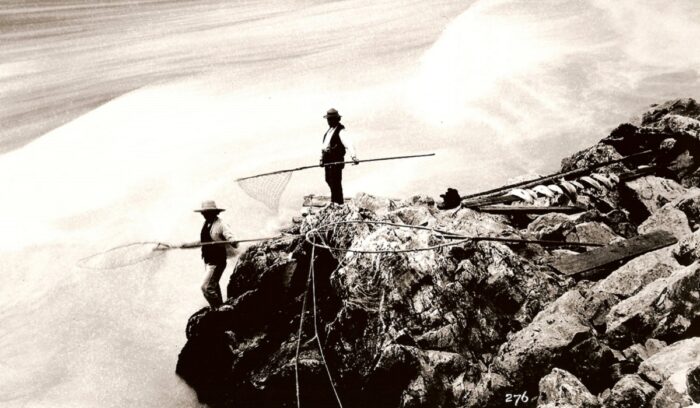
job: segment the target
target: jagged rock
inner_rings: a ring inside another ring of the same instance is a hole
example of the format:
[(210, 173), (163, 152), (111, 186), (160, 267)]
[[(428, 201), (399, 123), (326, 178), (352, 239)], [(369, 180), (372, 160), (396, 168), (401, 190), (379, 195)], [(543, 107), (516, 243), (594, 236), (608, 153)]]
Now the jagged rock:
[(664, 278), (670, 275), (672, 271), (681, 268), (672, 255), (672, 246), (647, 253), (631, 260), (624, 265), (614, 271), (604, 279), (596, 283), (590, 292), (603, 292), (615, 295), (622, 299), (627, 298), (634, 295), (651, 282), (659, 278)]
[(659, 230), (664, 230), (672, 233), (677, 239), (681, 239), (691, 233), (687, 216), (682, 211), (667, 204), (659, 210), (655, 212), (638, 227), (638, 233), (643, 234)]
[(364, 210), (378, 213), (382, 213), (392, 211), (397, 208), (397, 204), (394, 200), (387, 198), (373, 196), (365, 193), (358, 193), (352, 200), (353, 205), (359, 210)]
[(694, 99), (690, 98), (679, 98), (655, 105), (650, 110), (643, 114), (641, 125), (650, 127), (662, 120), (668, 115), (677, 115), (700, 120), (700, 107)]
[[(500, 400), (507, 389), (516, 389), (532, 395), (537, 391), (537, 380), (556, 365), (570, 371), (586, 382), (584, 378), (590, 380), (598, 374), (600, 369), (609, 363), (610, 357), (602, 346), (598, 343), (580, 310), (583, 310), (585, 299), (578, 291), (572, 290), (563, 295), (538, 314), (527, 327), (513, 335), (500, 349), (490, 367), (490, 372), (499, 376), (500, 380), (493, 384), (493, 377), (482, 377), (468, 401), (468, 406), (490, 407), (499, 406)], [(575, 356), (586, 356), (579, 359)]]
[(419, 206), (415, 206), (411, 207), (405, 207), (394, 210), (389, 213), (390, 220), (396, 223), (419, 226), (425, 226), (430, 227), (434, 226), (436, 220), (434, 215), (435, 207)]
[(700, 264), (694, 264), (676, 271), (667, 277), (658, 279), (648, 285), (637, 294), (615, 305), (608, 314), (606, 335), (613, 344), (624, 347), (637, 341), (650, 337), (673, 340), (680, 338), (690, 327), (692, 323), (700, 314)]
[[(432, 231), (347, 221), (375, 221), (422, 226), (466, 236), (515, 237), (607, 242), (661, 226), (667, 228), (673, 215), (678, 236), (688, 232), (681, 221), (683, 212), (692, 231), (700, 230), (700, 189), (687, 188), (700, 182), (694, 122), (681, 117), (697, 110), (692, 102), (672, 103), (650, 113), (644, 126), (622, 125), (600, 143), (563, 161), (565, 169), (579, 168), (650, 148), (659, 148), (658, 154), (641, 157), (599, 171), (615, 173), (644, 164), (655, 166), (656, 176), (647, 176), (605, 192), (587, 187), (579, 196), (590, 208), (581, 215), (546, 214), (533, 221), (469, 210), (438, 211), (432, 198), (419, 195), (405, 201), (360, 194), (344, 206), (334, 205), (309, 211), (288, 230), (297, 235), (314, 230), (315, 247), (301, 237), (272, 240), (248, 247), (240, 257), (228, 285), (229, 300), (218, 311), (205, 308), (194, 314), (186, 326), (187, 342), (178, 359), (177, 373), (195, 389), (202, 403), (215, 408), (236, 406), (295, 407), (296, 373), (298, 368), (302, 406), (335, 406), (332, 381), (346, 407), (503, 407), (506, 395), (527, 393), (533, 406), (540, 382), (543, 390), (540, 405), (582, 405), (571, 396), (595, 404), (583, 387), (611, 407), (642, 406), (656, 391), (642, 379), (657, 372), (655, 361), (665, 343), (700, 335), (698, 236), (688, 235), (676, 247), (659, 250), (633, 259), (599, 282), (564, 278), (546, 266), (552, 257), (565, 251), (550, 246), (473, 240), (442, 248), (436, 246), (454, 241)], [(661, 389), (654, 401), (659, 407), (699, 395), (696, 363), (685, 377), (687, 393), (673, 371), (658, 377), (653, 386)], [(417, 252), (357, 253), (379, 250), (422, 250)], [(690, 265), (683, 269), (673, 257)]]
[[(384, 348), (375, 366), (369, 375), (366, 389), (369, 406), (392, 406), (404, 408), (415, 407), (441, 406), (448, 405), (456, 399), (454, 392), (461, 393), (460, 388), (452, 385), (463, 371), (467, 369), (467, 360), (459, 354), (434, 351), (426, 351), (413, 347), (398, 345), (393, 344)], [(446, 387), (442, 384), (451, 385)]]
[(639, 375), (662, 388), (652, 400), (652, 407), (658, 407), (687, 406), (692, 405), (692, 400), (688, 393), (688, 374), (700, 364), (700, 337), (695, 337), (677, 342), (663, 349), (642, 363), (639, 368)]
[(602, 212), (598, 210), (590, 210), (580, 215), (577, 221), (580, 222), (593, 221), (600, 222), (608, 226), (617, 234), (626, 238), (630, 238), (637, 235), (637, 226), (631, 223), (628, 214), (625, 210), (620, 209), (618, 204), (615, 204), (619, 201), (619, 197), (609, 197), (612, 195), (617, 195), (617, 193), (608, 193), (608, 199), (611, 203), (612, 210), (608, 210), (607, 212)]
[(681, 133), (689, 135), (696, 138), (700, 137), (700, 120), (694, 119), (686, 116), (675, 114), (668, 114), (660, 120), (653, 124), (650, 128), (666, 133)]
[(415, 195), (410, 198), (409, 202), (413, 205), (422, 205), (431, 207), (435, 205), (435, 201), (432, 197), (425, 195)]
[(679, 243), (673, 247), (673, 255), (680, 264), (685, 265), (689, 265), (699, 259), (700, 259), (700, 230), (699, 230), (677, 242)]
[[(619, 126), (611, 132), (609, 136), (600, 141), (600, 142), (611, 146), (622, 155), (627, 156), (647, 150), (657, 150), (662, 142), (668, 136), (662, 133), (646, 127), (639, 127), (626, 123)], [(628, 166), (634, 166), (640, 164), (641, 159), (627, 162)]]
[(674, 206), (684, 212), (688, 218), (692, 230), (695, 231), (700, 228), (700, 190), (696, 189), (692, 189), (677, 201)]
[(643, 407), (649, 402), (656, 392), (656, 388), (651, 385), (635, 374), (628, 374), (618, 381), (607, 396), (603, 400), (603, 406), (607, 408), (636, 408)]
[(683, 196), (687, 191), (683, 186), (672, 180), (655, 176), (645, 176), (624, 183), (625, 188), (621, 193), (621, 203), (629, 211), (632, 221), (640, 223), (646, 219), (650, 214), (657, 211), (666, 204)]
[(548, 213), (539, 216), (528, 225), (527, 231), (532, 234), (538, 239), (553, 240), (563, 240), (565, 235), (569, 234), (575, 227), (575, 223), (578, 216), (574, 215), (568, 215), (560, 213)]
[(601, 163), (618, 159), (622, 157), (615, 148), (609, 145), (599, 143), (589, 148), (580, 151), (569, 157), (562, 160), (561, 171), (570, 171), (576, 169), (585, 168), (595, 164)]
[(700, 403), (700, 365), (699, 365), (689, 371), (687, 377), (687, 382), (688, 394), (695, 403)]
[(551, 373), (541, 379), (539, 383), (539, 390), (538, 407), (547, 408), (563, 407), (580, 408), (596, 408), (600, 406), (596, 397), (591, 394), (588, 390), (575, 376), (564, 370), (554, 368)]
[(616, 234), (607, 225), (596, 222), (585, 222), (575, 226), (574, 229), (565, 235), (565, 240), (568, 242), (577, 242), (590, 243), (607, 244), (621, 237)]
[(660, 350), (642, 363), (639, 368), (638, 373), (653, 384), (660, 386), (672, 376), (679, 372), (683, 372), (684, 376), (692, 369), (700, 364), (700, 337), (695, 337), (676, 342)]
[(587, 290), (588, 295), (586, 299), (583, 314), (593, 327), (600, 331), (604, 331), (606, 321), (606, 317), (612, 307), (619, 302), (620, 299), (614, 294), (603, 291), (599, 291), (594, 289)]
[(515, 229), (509, 225), (507, 218), (504, 216), (479, 212), (472, 209), (462, 208), (453, 216), (449, 211), (437, 213), (438, 224), (443, 226), (443, 230), (467, 236), (492, 236), (515, 235)]
[(676, 379), (665, 381), (662, 387), (653, 398), (650, 404), (652, 408), (665, 408), (688, 407), (694, 405), (692, 399), (687, 394), (687, 387), (680, 381), (684, 381), (684, 379), (678, 378)]
[(656, 339), (648, 339), (644, 345), (638, 343), (631, 346), (624, 350), (623, 353), (626, 359), (637, 365), (655, 354), (668, 345), (664, 342)]

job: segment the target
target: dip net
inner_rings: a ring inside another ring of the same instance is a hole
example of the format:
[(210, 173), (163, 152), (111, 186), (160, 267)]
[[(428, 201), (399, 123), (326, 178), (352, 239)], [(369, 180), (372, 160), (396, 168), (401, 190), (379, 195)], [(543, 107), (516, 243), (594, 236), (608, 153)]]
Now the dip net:
[(168, 250), (173, 248), (168, 245), (160, 242), (139, 242), (122, 245), (81, 259), (77, 262), (77, 266), (87, 269), (107, 270), (120, 268), (132, 265), (158, 257), (164, 254)]
[(264, 204), (273, 211), (277, 211), (281, 197), (291, 178), (293, 171), (285, 171), (283, 172), (261, 175), (236, 180), (238, 185), (250, 197)]
[[(319, 168), (318, 164), (290, 169), (282, 170), (241, 178), (235, 180), (244, 192), (252, 198), (264, 204), (270, 209), (274, 211), (278, 210), (280, 199), (291, 178), (293, 172), (303, 170), (315, 168)], [(356, 161), (343, 161), (323, 164), (322, 166), (326, 166), (342, 164), (372, 162), (433, 156), (434, 152), (428, 154), (424, 154), (401, 156), (386, 157)]]

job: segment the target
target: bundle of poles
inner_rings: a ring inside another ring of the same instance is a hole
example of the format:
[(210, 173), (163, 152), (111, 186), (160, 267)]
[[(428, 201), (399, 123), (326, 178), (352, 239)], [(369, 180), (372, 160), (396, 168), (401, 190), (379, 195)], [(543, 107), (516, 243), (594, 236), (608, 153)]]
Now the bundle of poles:
[[(597, 169), (615, 164), (638, 159), (653, 153), (653, 149), (644, 151), (617, 159), (599, 163), (583, 168), (560, 172), (545, 176), (499, 187), (489, 190), (462, 196), (461, 195), (462, 206), (467, 208), (506, 202), (510, 201), (510, 197), (504, 194), (511, 190), (516, 188), (525, 189), (544, 183), (562, 179), (571, 179), (586, 174), (590, 173)], [(621, 175), (619, 179), (624, 180), (626, 175)], [(630, 175), (634, 176), (637, 172), (631, 172)]]

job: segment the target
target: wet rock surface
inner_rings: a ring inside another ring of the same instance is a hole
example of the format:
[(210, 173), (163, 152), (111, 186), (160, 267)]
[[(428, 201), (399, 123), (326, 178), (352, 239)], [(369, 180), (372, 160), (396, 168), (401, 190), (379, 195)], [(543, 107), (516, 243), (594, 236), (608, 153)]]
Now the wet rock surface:
[[(699, 399), (700, 283), (699, 239), (700, 197), (697, 153), (700, 110), (694, 100), (684, 99), (657, 105), (644, 115), (640, 126), (623, 124), (596, 145), (563, 160), (563, 170), (576, 169), (654, 148), (656, 153), (606, 168), (605, 174), (623, 175), (643, 164), (652, 169), (641, 176), (625, 180), (606, 192), (590, 184), (578, 193), (586, 211), (573, 215), (553, 213), (527, 218), (488, 214), (465, 208), (441, 211), (431, 197), (417, 196), (403, 201), (361, 194), (344, 206), (331, 205), (306, 211), (287, 232), (294, 235), (253, 245), (241, 255), (227, 285), (228, 300), (217, 311), (206, 308), (196, 312), (185, 327), (187, 342), (180, 354), (176, 371), (197, 393), (200, 400), (212, 407), (297, 407), (297, 391), (302, 406), (338, 406), (337, 398), (347, 407), (509, 407), (517, 395), (520, 407), (601, 407), (683, 406)], [(566, 277), (548, 266), (555, 259), (590, 250), (578, 242), (608, 243), (658, 229), (670, 230), (680, 242), (609, 267), (602, 275)], [(565, 242), (564, 246), (458, 239), (444, 232), (461, 235), (554, 240)], [(311, 230), (316, 247), (302, 237)], [(382, 253), (364, 253), (347, 250), (386, 251)]]

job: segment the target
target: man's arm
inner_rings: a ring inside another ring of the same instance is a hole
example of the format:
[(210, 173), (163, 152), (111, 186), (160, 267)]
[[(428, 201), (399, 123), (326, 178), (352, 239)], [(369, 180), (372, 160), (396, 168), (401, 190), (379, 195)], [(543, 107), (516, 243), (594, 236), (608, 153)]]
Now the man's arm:
[(358, 161), (355, 148), (353, 144), (352, 137), (348, 136), (348, 135), (345, 130), (342, 130), (339, 135), (341, 142), (345, 147), (352, 160), (357, 164)]
[(216, 230), (212, 235), (216, 235), (216, 240), (227, 241), (231, 243), (234, 248), (238, 247), (238, 243), (235, 242), (235, 238), (230, 228), (227, 224), (220, 220), (216, 225)]
[(201, 241), (197, 240), (199, 241), (195, 241), (182, 243), (175, 245), (175, 247), (180, 248), (188, 249), (189, 248), (195, 248), (201, 246)]

